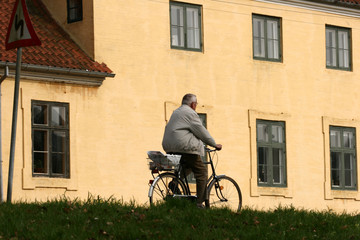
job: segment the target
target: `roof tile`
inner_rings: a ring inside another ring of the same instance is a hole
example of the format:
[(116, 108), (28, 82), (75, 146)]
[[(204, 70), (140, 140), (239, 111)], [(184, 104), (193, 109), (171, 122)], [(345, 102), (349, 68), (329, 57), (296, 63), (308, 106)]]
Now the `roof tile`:
[(360, 0), (339, 0), (340, 2), (354, 4), (360, 4)]

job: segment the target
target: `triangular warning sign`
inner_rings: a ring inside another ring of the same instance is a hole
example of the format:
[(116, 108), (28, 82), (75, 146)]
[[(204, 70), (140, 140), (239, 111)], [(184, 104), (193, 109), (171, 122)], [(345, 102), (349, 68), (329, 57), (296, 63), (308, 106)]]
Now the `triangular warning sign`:
[(16, 0), (16, 1), (11, 17), (6, 38), (5, 44), (6, 50), (22, 47), (41, 45), (41, 43), (35, 32), (30, 19), (27, 9), (26, 5), (25, 0)]

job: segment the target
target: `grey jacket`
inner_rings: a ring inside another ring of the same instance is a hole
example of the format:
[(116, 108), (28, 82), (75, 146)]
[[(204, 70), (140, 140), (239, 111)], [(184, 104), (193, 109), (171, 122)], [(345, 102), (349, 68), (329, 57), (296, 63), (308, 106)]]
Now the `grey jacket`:
[(165, 152), (174, 152), (194, 154), (204, 156), (204, 143), (213, 147), (216, 147), (216, 143), (207, 130), (202, 124), (200, 119), (197, 113), (191, 108), (185, 104), (180, 107), (174, 111), (165, 129), (162, 145)]

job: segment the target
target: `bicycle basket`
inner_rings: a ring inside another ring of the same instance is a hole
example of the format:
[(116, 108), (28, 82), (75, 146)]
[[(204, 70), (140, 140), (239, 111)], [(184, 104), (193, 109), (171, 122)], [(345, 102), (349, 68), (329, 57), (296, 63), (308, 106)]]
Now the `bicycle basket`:
[(163, 154), (162, 152), (158, 151), (149, 151), (147, 152), (149, 159), (153, 162), (149, 162), (150, 171), (151, 169), (157, 168), (160, 170), (169, 170), (178, 168), (178, 167), (180, 163), (181, 155)]

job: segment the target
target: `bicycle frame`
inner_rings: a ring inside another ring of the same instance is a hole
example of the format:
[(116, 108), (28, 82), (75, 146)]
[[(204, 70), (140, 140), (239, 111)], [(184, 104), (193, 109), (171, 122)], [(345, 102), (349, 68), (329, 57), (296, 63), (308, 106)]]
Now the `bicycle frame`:
[[(161, 195), (164, 200), (169, 196), (176, 198), (184, 198), (192, 200), (196, 200), (196, 195), (191, 195), (189, 183), (186, 177), (182, 178), (181, 174), (182, 170), (182, 163), (178, 168), (168, 169), (152, 169), (152, 175), (154, 180), (149, 180), (150, 187), (149, 192), (150, 202), (152, 201), (153, 193), (156, 188)], [(205, 148), (206, 152), (208, 155), (208, 161), (203, 163), (210, 165), (212, 173), (207, 180), (206, 187), (206, 196), (209, 197), (205, 202), (206, 207), (210, 207), (210, 204), (213, 204), (213, 197), (210, 196), (216, 196), (217, 202), (221, 202), (225, 204), (233, 202), (233, 196), (237, 196), (237, 195), (228, 195), (228, 185), (224, 186), (223, 181), (227, 182), (228, 181), (235, 186), (235, 191), (239, 198), (239, 204), (237, 210), (240, 210), (241, 206), (241, 191), (239, 187), (235, 181), (231, 178), (226, 175), (217, 175), (213, 160), (215, 153), (218, 150), (214, 149)], [(168, 183), (166, 179), (170, 179), (168, 177), (176, 179), (179, 185), (181, 190), (182, 190), (180, 194), (174, 193), (167, 195), (169, 193), (168, 189)], [(165, 188), (156, 187), (160, 181)], [(163, 170), (171, 172), (169, 173), (159, 173)], [(157, 176), (154, 174), (159, 174)], [(164, 178), (161, 176), (164, 175)]]
[(220, 186), (219, 185), (218, 178), (226, 175), (216, 175), (215, 169), (211, 155), (211, 152), (215, 152), (218, 150), (214, 149), (205, 148), (206, 151), (209, 157), (209, 161), (204, 163), (211, 166), (212, 172), (211, 176), (208, 178), (207, 183), (207, 191), (208, 189), (208, 188), (213, 181), (215, 181), (215, 185), (216, 193), (217, 197), (223, 202), (228, 201), (223, 195), (221, 190), (222, 190)]
[[(209, 161), (203, 163), (211, 166), (212, 173), (208, 179), (207, 180), (207, 188), (209, 185), (209, 183), (211, 183), (213, 179), (217, 179), (219, 177), (224, 176), (226, 175), (216, 175), (215, 169), (211, 155), (211, 152), (215, 152), (218, 150), (214, 149), (205, 148), (205, 150), (209, 157)], [(190, 196), (191, 194), (189, 184), (187, 179), (185, 176), (184, 180), (187, 192), (186, 194)], [(180, 165), (179, 170), (175, 171), (175, 174), (180, 178), (181, 178), (180, 174), (182, 166), (183, 165)]]
[[(212, 173), (208, 179), (207, 181), (206, 188), (207, 192), (210, 184), (214, 181), (216, 192), (217, 197), (221, 200), (220, 201), (224, 202), (228, 201), (224, 196), (222, 193), (221, 188), (219, 185), (218, 178), (226, 175), (216, 175), (215, 167), (213, 163), (213, 159), (211, 155), (212, 152), (216, 152), (218, 150), (214, 149), (205, 148), (205, 150), (209, 157), (209, 161), (203, 163), (211, 166)], [(189, 197), (192, 196), (190, 190), (189, 184), (187, 179), (186, 176), (184, 180), (185, 184), (186, 190), (187, 191), (185, 196), (183, 194), (183, 197)], [(175, 171), (175, 174), (180, 178), (181, 178), (180, 174), (181, 168), (182, 167), (180, 164), (180, 167), (178, 171)]]

